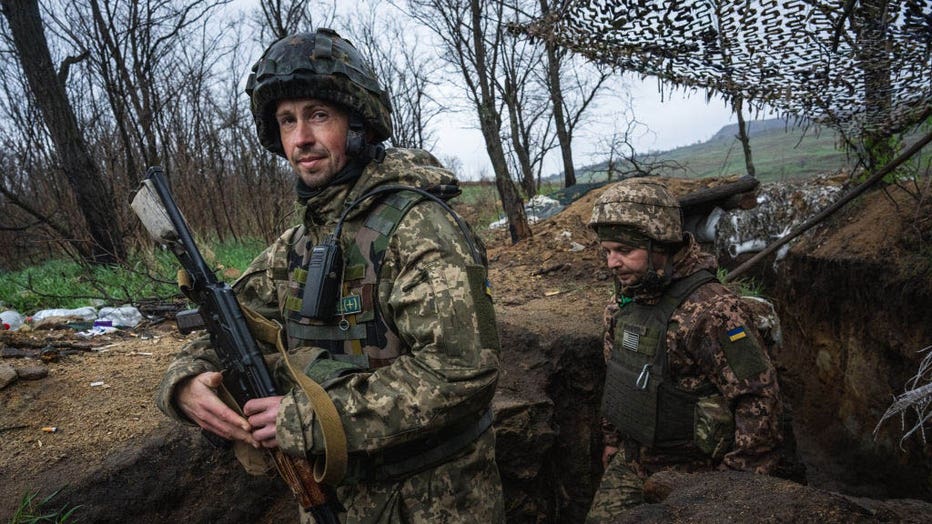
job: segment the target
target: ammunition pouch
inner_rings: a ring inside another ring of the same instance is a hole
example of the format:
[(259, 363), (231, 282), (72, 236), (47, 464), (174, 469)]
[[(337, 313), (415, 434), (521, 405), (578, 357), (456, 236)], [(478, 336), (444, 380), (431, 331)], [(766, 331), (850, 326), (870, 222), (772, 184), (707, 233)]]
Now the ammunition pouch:
[(329, 352), (317, 348), (313, 348), (317, 350), (314, 357), (303, 369), (304, 374), (322, 386), (326, 386), (330, 381), (355, 372), (365, 371), (364, 369), (352, 363), (332, 358)]
[(693, 441), (697, 448), (711, 457), (715, 460), (719, 460), (733, 447), (735, 426), (734, 416), (726, 400), (720, 394), (699, 398), (695, 405), (694, 424), (694, 436)]
[(603, 416), (621, 432), (640, 443), (649, 447), (680, 444), (694, 439), (694, 408), (697, 396), (679, 390), (664, 382), (662, 373), (649, 364), (642, 368), (640, 373), (626, 368), (613, 358), (607, 363), (605, 389), (603, 395), (601, 408)]
[(324, 387), (334, 380), (351, 373), (366, 371), (362, 367), (347, 361), (335, 359), (329, 351), (321, 348), (304, 346), (288, 351), (288, 364), (280, 358), (273, 369), (276, 380), (285, 383), (290, 384), (294, 387), (300, 387), (291, 373), (290, 369), (300, 370), (310, 379)]

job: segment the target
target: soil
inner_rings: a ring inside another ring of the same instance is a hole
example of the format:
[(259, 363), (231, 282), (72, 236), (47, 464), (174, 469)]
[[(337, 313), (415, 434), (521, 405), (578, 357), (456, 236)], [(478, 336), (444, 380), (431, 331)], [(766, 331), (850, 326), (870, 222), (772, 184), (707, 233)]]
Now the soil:
[[(163, 372), (186, 338), (178, 334), (171, 320), (156, 317), (135, 328), (82, 340), (74, 327), (63, 326), (50, 330), (0, 332), (0, 348), (42, 348), (42, 358), (2, 358), (0, 364), (21, 368), (46, 365), (48, 376), (34, 380), (20, 379), (0, 391), (0, 517), (11, 516), (24, 492), (46, 488), (64, 479), (78, 479), (117, 452), (133, 446), (167, 421), (152, 401)], [(544, 339), (568, 333), (598, 333), (602, 309), (610, 294), (611, 280), (600, 259), (595, 236), (585, 227), (594, 200), (601, 190), (592, 190), (559, 214), (533, 226), (534, 238), (512, 246), (502, 231), (485, 233), (490, 263), (490, 274), (500, 322), (521, 326)], [(896, 190), (869, 193), (854, 205), (871, 210), (838, 220), (831, 231), (822, 229), (811, 235), (819, 256), (830, 258), (879, 258), (895, 261), (921, 277), (927, 269), (915, 268), (915, 257), (903, 255), (909, 237), (929, 240), (930, 216), (903, 192)], [(680, 193), (715, 180), (674, 182), (685, 185), (673, 189)], [(520, 379), (509, 380), (506, 387), (521, 389)]]
[[(4, 479), (0, 492), (0, 514), (5, 514), (9, 504), (25, 492), (45, 487), (45, 474), (54, 469), (59, 476), (78, 478), (113, 453), (149, 432), (166, 418), (154, 405), (154, 395), (162, 374), (185, 339), (177, 334), (172, 322), (159, 322), (88, 339), (79, 338), (77, 329), (62, 324), (58, 329), (0, 333), (0, 346), (11, 348), (34, 347), (44, 348), (40, 361), (48, 368), (48, 376), (35, 380), (20, 380), (0, 391), (0, 478)], [(38, 366), (35, 358), (4, 358), (2, 362), (19, 369)], [(68, 344), (82, 344), (88, 348), (70, 349)]]

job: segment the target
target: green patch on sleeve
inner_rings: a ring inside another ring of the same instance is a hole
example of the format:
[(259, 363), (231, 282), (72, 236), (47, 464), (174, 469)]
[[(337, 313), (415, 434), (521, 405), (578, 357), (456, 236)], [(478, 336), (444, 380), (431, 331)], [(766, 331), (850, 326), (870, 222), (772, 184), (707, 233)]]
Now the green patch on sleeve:
[(500, 343), (497, 331), (497, 325), (485, 268), (477, 265), (467, 265), (466, 270), (478, 320), (480, 343), (482, 347), (500, 349)]
[(756, 338), (752, 336), (742, 336), (736, 339), (735, 335), (731, 336), (727, 333), (723, 333), (720, 340), (727, 362), (739, 380), (744, 380), (755, 376), (768, 369), (768, 362), (763, 350), (758, 344)]

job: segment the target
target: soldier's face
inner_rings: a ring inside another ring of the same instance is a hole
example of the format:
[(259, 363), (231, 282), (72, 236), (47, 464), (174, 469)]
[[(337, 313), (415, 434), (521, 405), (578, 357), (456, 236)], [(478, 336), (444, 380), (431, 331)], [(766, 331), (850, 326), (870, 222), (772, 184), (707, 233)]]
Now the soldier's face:
[(348, 128), (348, 115), (340, 108), (327, 102), (315, 99), (287, 99), (279, 102), (275, 115), (284, 152), (296, 173), (309, 188), (319, 188), (324, 186), (347, 164), (346, 143)]
[[(608, 267), (622, 286), (631, 286), (637, 283), (646, 273), (649, 265), (648, 261), (649, 253), (646, 249), (634, 247), (623, 243), (612, 241), (601, 241), (600, 244)], [(666, 263), (667, 255), (655, 251), (652, 256), (654, 268), (662, 267)]]

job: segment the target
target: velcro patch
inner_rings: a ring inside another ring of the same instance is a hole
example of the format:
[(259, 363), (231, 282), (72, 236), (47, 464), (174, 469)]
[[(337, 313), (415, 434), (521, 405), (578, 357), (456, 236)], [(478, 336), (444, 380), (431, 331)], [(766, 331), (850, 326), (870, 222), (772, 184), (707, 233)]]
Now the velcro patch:
[(344, 314), (354, 314), (362, 311), (362, 301), (360, 295), (350, 295), (342, 298), (341, 302), (337, 306), (337, 313)]
[(632, 351), (636, 351), (638, 350), (640, 335), (632, 331), (624, 330), (622, 336), (622, 348)]
[(739, 380), (744, 380), (755, 376), (768, 369), (768, 362), (763, 350), (758, 344), (755, 337), (748, 336), (742, 327), (740, 332), (733, 334), (734, 330), (724, 334), (721, 340), (722, 347), (727, 363)]

